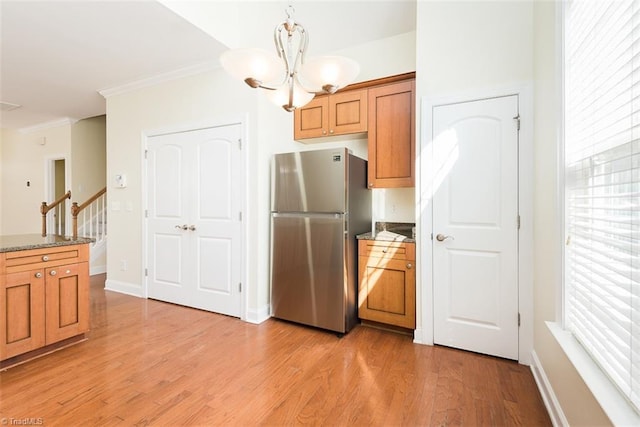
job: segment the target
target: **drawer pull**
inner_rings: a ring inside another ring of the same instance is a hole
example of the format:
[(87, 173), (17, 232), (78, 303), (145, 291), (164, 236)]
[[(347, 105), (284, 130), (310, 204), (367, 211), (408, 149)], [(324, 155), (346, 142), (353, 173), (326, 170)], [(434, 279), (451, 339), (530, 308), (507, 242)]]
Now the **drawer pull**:
[(410, 263), (407, 263), (406, 267), (408, 268), (406, 269), (410, 269), (414, 266)]
[(42, 277), (42, 273), (40, 272), (36, 272), (34, 276), (37, 278), (41, 278)]
[(49, 261), (49, 257), (48, 255), (44, 255), (43, 257), (42, 255), (42, 261), (47, 262), (45, 261)]
[(52, 276), (56, 276), (57, 274), (58, 273), (54, 270), (52, 270), (51, 272), (50, 270), (50, 275)]

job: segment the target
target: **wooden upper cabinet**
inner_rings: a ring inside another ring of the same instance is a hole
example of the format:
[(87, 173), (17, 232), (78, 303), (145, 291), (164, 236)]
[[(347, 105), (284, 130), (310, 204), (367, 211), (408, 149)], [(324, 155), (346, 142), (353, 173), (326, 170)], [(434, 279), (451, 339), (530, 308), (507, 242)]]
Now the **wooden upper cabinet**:
[(294, 109), (294, 138), (295, 140), (326, 136), (328, 131), (329, 123), (329, 116), (328, 112), (329, 106), (329, 101), (327, 96), (315, 97), (311, 102), (300, 108)]
[(368, 124), (368, 188), (415, 187), (415, 79), (382, 86), (370, 88), (368, 92), (368, 105), (369, 109)]
[(316, 97), (308, 104), (294, 111), (294, 139), (299, 140), (322, 137), (360, 133), (367, 132), (367, 89), (341, 92), (331, 95), (324, 95)]

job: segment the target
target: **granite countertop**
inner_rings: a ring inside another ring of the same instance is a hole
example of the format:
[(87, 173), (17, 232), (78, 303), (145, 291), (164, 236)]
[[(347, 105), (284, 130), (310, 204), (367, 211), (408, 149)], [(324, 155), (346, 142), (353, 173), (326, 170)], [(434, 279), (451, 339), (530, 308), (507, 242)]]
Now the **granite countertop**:
[(0, 253), (52, 247), (92, 243), (96, 239), (79, 237), (75, 239), (71, 237), (56, 235), (49, 235), (43, 236), (39, 234), (22, 234), (20, 235), (0, 235)]
[(409, 243), (415, 243), (414, 228), (416, 223), (402, 223), (380, 222), (376, 222), (375, 227), (375, 233), (369, 232), (357, 235), (356, 238), (360, 240), (370, 240), (395, 241)]

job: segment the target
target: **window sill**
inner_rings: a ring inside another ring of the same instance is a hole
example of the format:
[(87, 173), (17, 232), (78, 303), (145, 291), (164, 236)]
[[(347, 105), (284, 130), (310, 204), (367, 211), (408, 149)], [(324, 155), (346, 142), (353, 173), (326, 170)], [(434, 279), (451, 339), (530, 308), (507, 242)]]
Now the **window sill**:
[(636, 425), (640, 425), (640, 416), (633, 408), (626, 398), (609, 379), (605, 373), (601, 370), (571, 333), (563, 329), (560, 324), (553, 322), (546, 322), (547, 326), (556, 340), (600, 405), (613, 424), (619, 426)]

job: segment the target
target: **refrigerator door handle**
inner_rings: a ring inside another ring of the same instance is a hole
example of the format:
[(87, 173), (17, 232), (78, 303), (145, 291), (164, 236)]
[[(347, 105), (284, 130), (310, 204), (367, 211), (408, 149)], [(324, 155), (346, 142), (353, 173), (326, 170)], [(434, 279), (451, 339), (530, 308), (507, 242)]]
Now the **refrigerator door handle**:
[(272, 212), (272, 216), (275, 218), (289, 218), (298, 217), (321, 218), (330, 218), (339, 219), (346, 214), (339, 212), (326, 213), (304, 212)]

